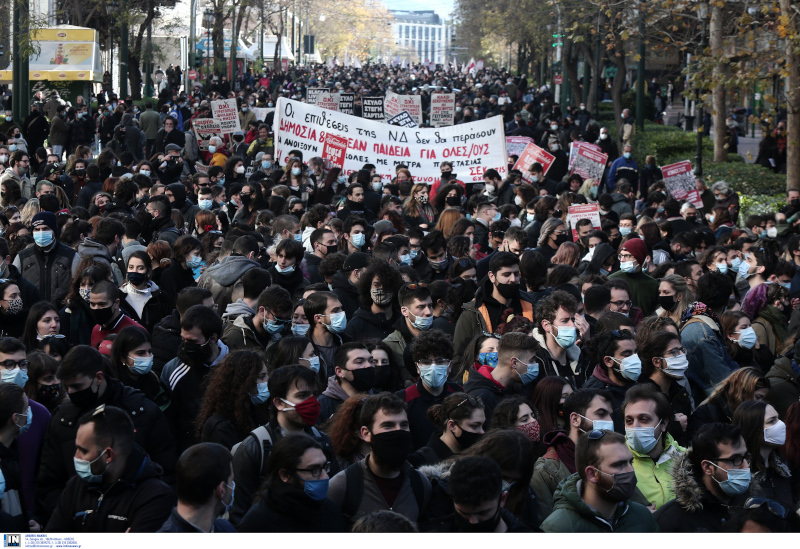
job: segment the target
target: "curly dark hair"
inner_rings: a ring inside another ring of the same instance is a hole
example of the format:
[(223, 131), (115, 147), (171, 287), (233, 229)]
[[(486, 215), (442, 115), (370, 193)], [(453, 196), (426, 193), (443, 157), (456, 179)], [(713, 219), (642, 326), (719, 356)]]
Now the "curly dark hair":
[(198, 437), (202, 435), (203, 427), (208, 419), (214, 415), (221, 415), (233, 423), (242, 439), (253, 429), (257, 426), (253, 418), (250, 391), (255, 388), (258, 375), (266, 363), (266, 358), (262, 353), (254, 351), (236, 351), (227, 355), (217, 367), (212, 370), (208, 377), (208, 385), (195, 423)]
[[(436, 357), (444, 357), (450, 359), (453, 355), (453, 344), (451, 338), (447, 336), (443, 331), (434, 329), (420, 332), (410, 343), (412, 359), (415, 363), (426, 359), (430, 360)], [(412, 375), (417, 375), (415, 370)]]
[(537, 328), (542, 329), (541, 324), (544, 319), (552, 323), (555, 319), (559, 308), (563, 308), (567, 311), (574, 314), (577, 309), (577, 301), (573, 296), (566, 292), (558, 290), (538, 302), (535, 312), (535, 316)]
[(384, 292), (393, 292), (396, 298), (399, 289), (403, 284), (402, 278), (398, 270), (392, 267), (387, 261), (376, 259), (371, 259), (367, 267), (362, 273), (357, 283), (357, 289), (361, 306), (368, 310), (372, 307), (372, 299), (370, 293), (373, 281), (377, 277), (380, 281), (383, 288)]

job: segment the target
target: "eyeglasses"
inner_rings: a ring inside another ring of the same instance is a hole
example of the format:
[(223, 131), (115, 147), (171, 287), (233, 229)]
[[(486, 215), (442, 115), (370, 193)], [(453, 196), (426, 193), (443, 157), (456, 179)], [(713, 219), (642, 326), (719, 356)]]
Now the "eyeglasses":
[(621, 308), (627, 306), (627, 307), (631, 307), (632, 306), (632, 302), (631, 300), (627, 300), (625, 301), (621, 300), (619, 301), (612, 301), (609, 303), (619, 308)]
[(622, 255), (624, 254), (619, 254), (618, 257), (619, 261), (623, 262), (626, 261), (635, 260), (635, 256), (628, 254)]
[(24, 359), (19, 361), (14, 361), (9, 359), (0, 363), (0, 367), (1, 367), (7, 370), (12, 370), (18, 367), (22, 370), (26, 370), (28, 366), (28, 361)]
[(307, 473), (313, 478), (318, 480), (321, 476), (323, 471), (326, 473), (330, 473), (330, 462), (326, 462), (324, 465), (303, 469), (298, 468), (294, 471)]
[(731, 463), (734, 467), (740, 467), (744, 461), (751, 462), (751, 454), (748, 452), (743, 455), (735, 455), (729, 458), (717, 458), (717, 461), (722, 461)]
[(773, 514), (783, 519), (787, 517), (788, 511), (783, 505), (771, 499), (758, 497), (751, 497), (746, 500), (743, 506), (743, 509), (757, 509), (766, 506), (767, 510)]
[(686, 354), (687, 350), (683, 347), (680, 347), (671, 349), (665, 351), (665, 356), (669, 356), (674, 357), (680, 356)]

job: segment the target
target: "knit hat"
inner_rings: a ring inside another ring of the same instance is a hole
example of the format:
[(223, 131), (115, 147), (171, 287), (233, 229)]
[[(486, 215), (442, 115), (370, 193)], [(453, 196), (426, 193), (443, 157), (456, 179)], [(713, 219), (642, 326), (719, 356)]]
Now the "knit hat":
[(620, 249), (620, 251), (624, 250), (633, 255), (639, 265), (642, 266), (647, 256), (647, 248), (645, 242), (636, 236), (625, 242)]
[(58, 236), (58, 225), (57, 220), (54, 214), (47, 211), (43, 211), (36, 214), (33, 218), (31, 225), (32, 229), (34, 229), (39, 226), (45, 225), (53, 231), (56, 236)]

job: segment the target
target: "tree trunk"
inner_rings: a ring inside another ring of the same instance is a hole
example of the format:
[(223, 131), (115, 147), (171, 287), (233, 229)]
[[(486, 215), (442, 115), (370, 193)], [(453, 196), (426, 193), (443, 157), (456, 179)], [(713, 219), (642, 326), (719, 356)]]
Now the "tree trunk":
[(722, 9), (719, 5), (712, 4), (710, 28), (710, 39), (711, 53), (715, 63), (713, 70), (713, 95), (714, 145), (714, 162), (726, 162), (729, 158), (725, 147), (726, 137), (726, 105), (725, 86), (721, 83), (727, 69), (723, 61), (724, 52)]
[(620, 125), (622, 109), (622, 93), (624, 85), (626, 72), (626, 66), (624, 44), (618, 35), (615, 39), (615, 44), (614, 53), (611, 60), (617, 68), (617, 73), (614, 78), (612, 89), (612, 99), (614, 110), (614, 119), (618, 129), (617, 134), (618, 145), (621, 153), (622, 149), (622, 125)]
[[(590, 88), (588, 91), (587, 100), (585, 104), (587, 109), (591, 109), (594, 104), (596, 98), (598, 85), (599, 85), (599, 71), (594, 59), (594, 55), (584, 42), (581, 46), (584, 56), (585, 62), (587, 62), (591, 70)], [(596, 116), (598, 113), (591, 113)]]
[(572, 96), (571, 101), (571, 105), (575, 105), (580, 104), (581, 100), (580, 95), (580, 81), (577, 70), (577, 55), (574, 54), (577, 48), (575, 44), (571, 40), (567, 40), (565, 46), (564, 55), (562, 61), (566, 77), (569, 78)]
[(800, 57), (796, 50), (798, 38), (798, 29), (794, 21), (795, 15), (793, 11), (792, 0), (780, 0), (780, 6), (782, 15), (788, 18), (788, 22), (785, 65), (789, 71), (786, 79), (787, 135), (787, 141), (786, 152), (787, 156), (786, 175), (786, 189), (800, 188)]
[(141, 64), (142, 60), (147, 59), (147, 54), (143, 50), (143, 38), (146, 30), (154, 18), (155, 12), (153, 3), (149, 1), (147, 15), (139, 27), (135, 38), (132, 47), (129, 48), (128, 62), (129, 72), (129, 81), (131, 93), (133, 99), (141, 99), (142, 81), (143, 77), (141, 69)]

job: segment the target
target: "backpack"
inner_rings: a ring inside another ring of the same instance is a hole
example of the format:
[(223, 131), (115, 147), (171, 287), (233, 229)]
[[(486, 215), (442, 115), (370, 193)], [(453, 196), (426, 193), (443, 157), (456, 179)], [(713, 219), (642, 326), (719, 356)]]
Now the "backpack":
[[(271, 434), (267, 426), (262, 425), (250, 432), (244, 440), (234, 445), (231, 449), (232, 456), (235, 456), (237, 451), (248, 437), (253, 437), (257, 443), (257, 447), (261, 450), (259, 471), (261, 476), (264, 477), (264, 466), (266, 461), (266, 457), (271, 453), (271, 448), (273, 444)], [(313, 436), (317, 441), (320, 437), (320, 433), (315, 427), (311, 427)]]
[(196, 162), (199, 158), (199, 148), (196, 137), (192, 131), (184, 131), (185, 137), (184, 155), (186, 159), (192, 162)]
[[(363, 473), (360, 462), (356, 462), (345, 469), (346, 481), (346, 487), (345, 496), (341, 508), (342, 514), (347, 521), (354, 522), (353, 517), (358, 510), (363, 496), (364, 482)], [(415, 469), (410, 468), (408, 473), (412, 489), (421, 515), (424, 508), (425, 489), (421, 479), (421, 473)]]

